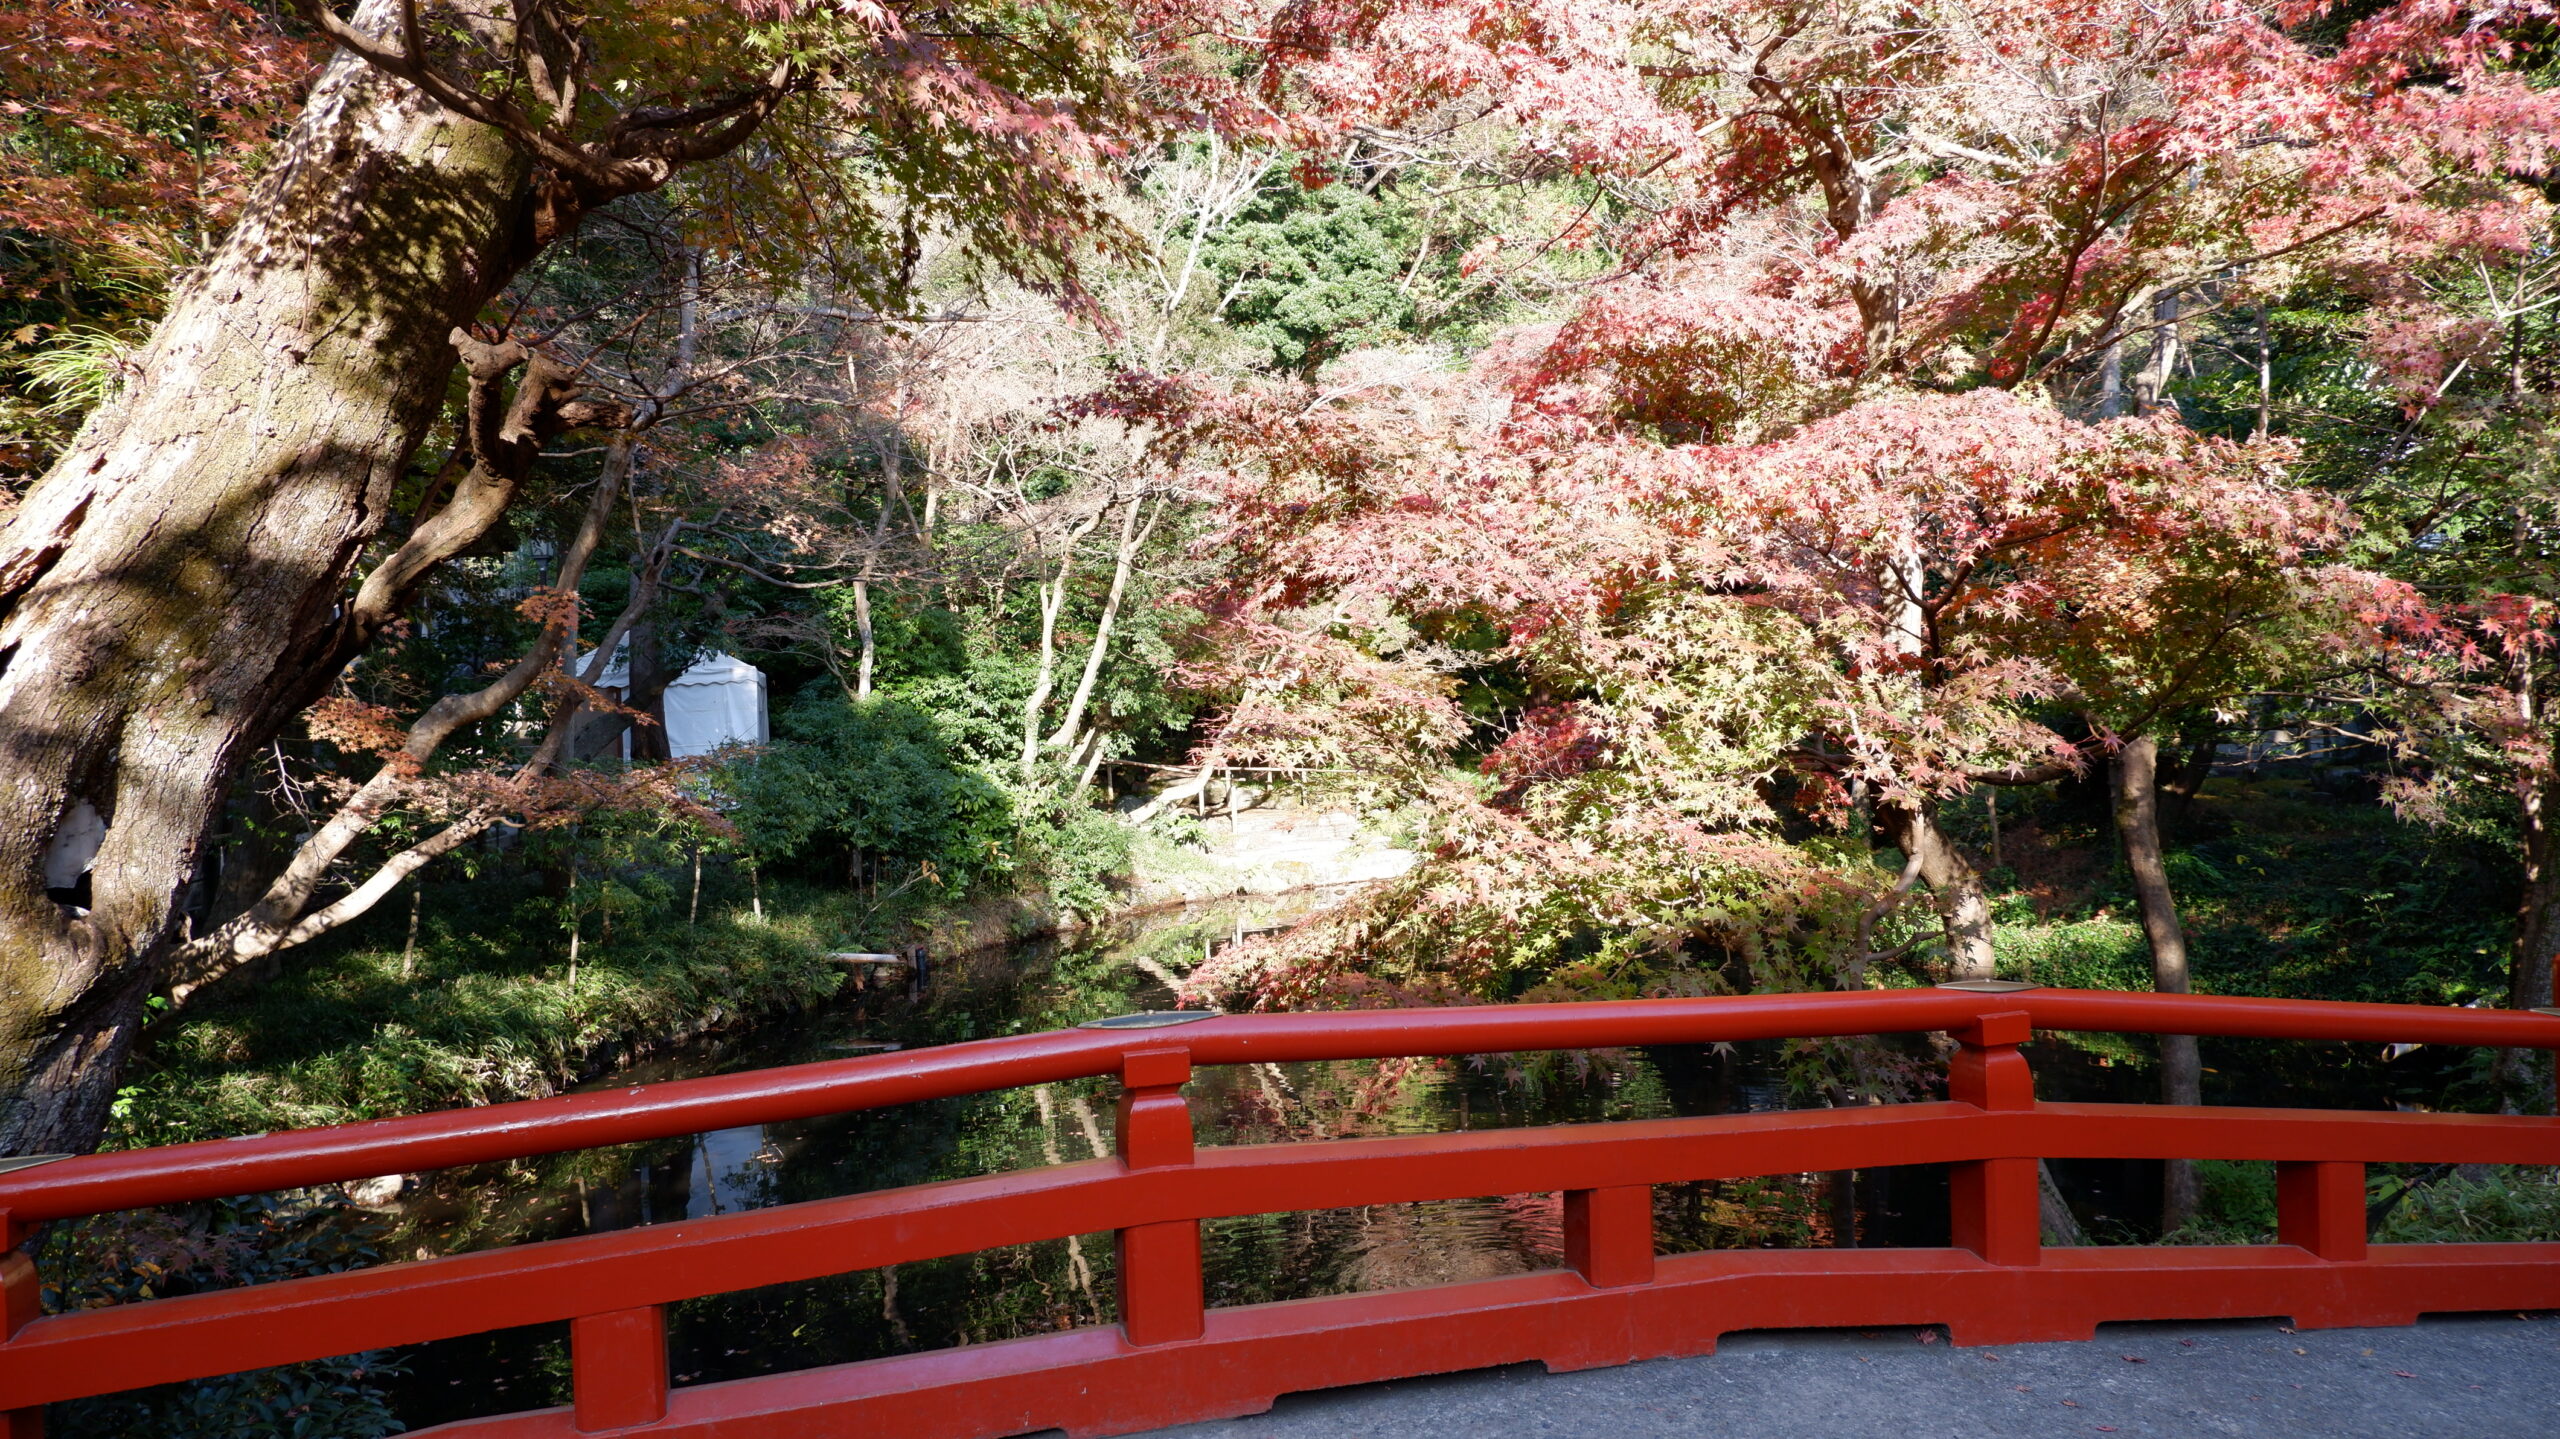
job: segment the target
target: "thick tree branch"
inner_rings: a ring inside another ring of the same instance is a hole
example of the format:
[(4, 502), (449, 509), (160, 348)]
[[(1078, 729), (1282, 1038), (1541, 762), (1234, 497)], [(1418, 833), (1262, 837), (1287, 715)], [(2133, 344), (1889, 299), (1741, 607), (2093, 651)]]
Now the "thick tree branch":
[[(297, 943), (363, 912), (390, 887), (366, 885), (319, 913), (338, 917), (313, 929), (321, 916), (303, 913), (334, 864), (397, 803), (414, 792), (421, 768), (458, 730), (501, 713), (552, 667), (573, 627), (554, 618), (527, 653), (496, 680), (476, 691), (443, 696), (412, 724), (401, 747), (302, 844), (284, 870), (249, 910), (178, 949), (172, 995), (178, 1001), (243, 964)], [(615, 438), (579, 528), (559, 560), (553, 588), (560, 595), (574, 594), (600, 542), (631, 464), (635, 441), (626, 431)], [(558, 726), (516, 775), (520, 783), (552, 767), (563, 738)], [(477, 806), (451, 828), (485, 829), (498, 816)]]

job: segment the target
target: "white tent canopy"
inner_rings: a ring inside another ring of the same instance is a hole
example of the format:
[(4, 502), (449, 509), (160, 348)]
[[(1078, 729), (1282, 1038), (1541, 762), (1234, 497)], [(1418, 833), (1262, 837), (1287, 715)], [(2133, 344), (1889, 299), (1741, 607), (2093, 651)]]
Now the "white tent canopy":
[[(756, 667), (725, 652), (707, 652), (666, 687), (663, 704), (669, 751), (676, 758), (709, 754), (727, 743), (762, 744), (770, 741), (766, 675)], [(597, 682), (598, 687), (619, 699), (628, 693), (629, 679), (626, 645)], [(628, 731), (621, 740), (622, 754), (629, 756)], [(581, 672), (592, 656), (581, 656), (577, 662)]]

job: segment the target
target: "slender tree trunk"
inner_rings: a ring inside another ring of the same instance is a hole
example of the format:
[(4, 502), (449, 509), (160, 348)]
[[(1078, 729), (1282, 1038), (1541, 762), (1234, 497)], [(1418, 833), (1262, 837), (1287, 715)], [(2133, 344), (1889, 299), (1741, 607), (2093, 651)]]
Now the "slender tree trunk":
[(2258, 398), (2253, 438), (2265, 439), (2271, 431), (2272, 399), (2272, 347), (2269, 306), (2262, 304), (2255, 308)]
[[(877, 647), (871, 601), (871, 586), (885, 552), (893, 514), (903, 505), (902, 476), (906, 439), (903, 429), (892, 423), (875, 443), (882, 466), (883, 486), (880, 505), (859, 576), (852, 584), (859, 647), (855, 691), (856, 700), (867, 700), (873, 692), (877, 660)], [(903, 382), (898, 388), (891, 413), (902, 416), (906, 406), (906, 390)]]
[[(2115, 820), (2135, 886), (2141, 920), (2152, 955), (2156, 991), (2181, 994), (2192, 991), (2187, 943), (2168, 882), (2160, 833), (2156, 786), (2157, 742), (2146, 737), (2127, 741), (2115, 757)], [(2163, 1035), (2160, 1040), (2163, 1100), (2168, 1104), (2193, 1106), (2202, 1103), (2200, 1050), (2194, 1035)], [(2192, 1219), (2198, 1202), (2193, 1162), (2175, 1158), (2166, 1164), (2161, 1225), (2165, 1233)]]
[(858, 653), (853, 697), (858, 701), (866, 701), (872, 694), (876, 664), (876, 641), (870, 597), (870, 585), (867, 578), (858, 578), (851, 583), (855, 613)]
[[(2545, 778), (2541, 783), (2522, 786), (2521, 817), (2525, 834), (2525, 882), (2518, 917), (2518, 932), (2511, 969), (2510, 1007), (2521, 1010), (2550, 1007), (2560, 989), (2560, 832), (2560, 779)], [(2518, 1108), (2530, 1108), (2537, 1100), (2560, 1115), (2560, 1074), (2534, 1072), (2538, 1069), (2560, 1069), (2549, 1051), (2506, 1051), (2501, 1055), (2500, 1076)]]
[(2168, 798), (2163, 813), (2163, 825), (2168, 832), (2179, 832), (2193, 814), (2194, 807), (2211, 775), (2211, 770), (2219, 749), (2219, 736), (2209, 736), (2191, 744), (2169, 777), (2160, 782), (2159, 789)]
[[(1150, 507), (1133, 497), (1123, 517), (1117, 544), (1113, 574), (1080, 677), (1059, 726), (1046, 741), (1048, 748), (1072, 750), (1107, 656), (1110, 640), (1138, 552), (1145, 546), (1162, 511), (1161, 496)], [(1139, 522), (1141, 508), (1149, 510), (1142, 526)]]
[[(118, 1070), (174, 932), (175, 906), (231, 783), (247, 756), (327, 685), (348, 652), (334, 641), (352, 568), (391, 512), (393, 489), (442, 400), (454, 357), (446, 335), (469, 320), (530, 255), (527, 163), (498, 133), (454, 116), (347, 55), (333, 59), (228, 239), (176, 292), (125, 393), (100, 410), (23, 504), (0, 547), (0, 893), (0, 1153), (87, 1148), (99, 1134)], [(43, 857), (60, 820), (85, 798), (109, 818), (86, 915), (52, 903), (42, 888)], [(400, 11), (392, 0), (365, 0), (356, 23), (379, 33)]]
[(2100, 375), (2100, 391), (2097, 412), (2100, 419), (2120, 418), (2127, 408), (2121, 339), (2108, 344), (2102, 355)]
[(1918, 856), (1920, 880), (1927, 885), (1940, 916), (1949, 954), (1951, 977), (1960, 980), (1992, 978), (1995, 972), (1994, 922), (1985, 887), (1971, 863), (1937, 826), (1932, 811), (1902, 806), (1883, 806), (1876, 817), (1887, 838), (1908, 855)]
[(1020, 771), (1026, 781), (1035, 773), (1041, 737), (1041, 722), (1056, 682), (1056, 628), (1067, 594), (1078, 543), (1099, 525), (1103, 511), (1098, 511), (1072, 528), (1065, 537), (1058, 570), (1052, 582), (1043, 582), (1039, 590), (1042, 622), (1035, 684), (1024, 705)]
[[(2549, 739), (2550, 716), (2542, 658), (2531, 645), (2517, 645), (2509, 655), (2506, 685), (2519, 731), (2539, 737), (2539, 763), (2522, 766), (2515, 780), (2524, 871), (2510, 971), (2510, 1007), (2519, 1011), (2552, 1006), (2560, 989), (2560, 831), (2560, 752)], [(2546, 1100), (2552, 1113), (2560, 1116), (2560, 1056), (2547, 1051), (2505, 1050), (2498, 1055), (2492, 1071), (2504, 1107), (2525, 1111)], [(2534, 528), (2530, 508), (2519, 502), (2513, 513), (2512, 549), (2519, 564), (2530, 564)], [(2524, 397), (2520, 339), (2518, 357), (2512, 370), (2511, 397)], [(2537, 1077), (2537, 1067), (2551, 1071)]]
[(2168, 396), (2182, 353), (2181, 300), (2177, 290), (2164, 290), (2153, 298), (2153, 327), (2150, 353), (2143, 369), (2137, 377), (2135, 413), (2148, 414), (2175, 404)]
[(630, 758), (636, 762), (657, 762), (672, 758), (670, 744), (666, 730), (665, 691), (678, 675), (666, 662), (663, 652), (664, 643), (653, 613), (645, 613), (634, 622), (629, 641), (628, 690), (624, 701), (628, 708), (648, 717), (651, 723), (635, 723), (625, 718), (630, 734)]

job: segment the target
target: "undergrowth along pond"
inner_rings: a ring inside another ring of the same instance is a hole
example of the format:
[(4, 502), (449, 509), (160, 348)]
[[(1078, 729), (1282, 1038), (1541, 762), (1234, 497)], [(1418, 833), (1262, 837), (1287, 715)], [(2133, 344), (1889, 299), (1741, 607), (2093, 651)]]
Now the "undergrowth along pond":
[(691, 924), (682, 911), (636, 914), (580, 946), (573, 972), (558, 920), (547, 913), (531, 883), (470, 882), (427, 890), (413, 950), (404, 946), (406, 915), (385, 916), (335, 944), (296, 954), (273, 978), (235, 993), (210, 992), (151, 1036), (117, 1100), (109, 1143), (128, 1148), (546, 1096), (666, 1040), (802, 1008), (833, 996), (848, 976), (827, 951), (871, 947), (903, 932), (913, 906), (766, 878), (752, 903), (741, 879), (723, 879)]

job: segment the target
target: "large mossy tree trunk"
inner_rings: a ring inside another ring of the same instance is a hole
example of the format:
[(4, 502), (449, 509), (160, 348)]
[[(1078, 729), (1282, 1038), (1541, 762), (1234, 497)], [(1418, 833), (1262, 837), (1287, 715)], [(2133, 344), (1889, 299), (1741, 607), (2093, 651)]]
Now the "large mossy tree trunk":
[[(2135, 887), (2140, 918), (2152, 956), (2156, 991), (2179, 994), (2192, 992), (2188, 946), (2167, 876), (2158, 805), (2156, 740), (2146, 737), (2127, 741), (2115, 757), (2115, 818)], [(2161, 1035), (2162, 1099), (2172, 1105), (2201, 1105), (2201, 1058), (2196, 1035)], [(2163, 1232), (2180, 1228), (2195, 1216), (2198, 1200), (2195, 1166), (2191, 1160), (2171, 1159), (2165, 1166), (2162, 1217)]]
[[(95, 415), (0, 537), (0, 1153), (88, 1148), (101, 1132), (123, 1055), (179, 930), (178, 901), (241, 763), (329, 684), (361, 639), (347, 633), (350, 572), (391, 513), (396, 483), (445, 397), (456, 353), (447, 335), (468, 322), (531, 255), (529, 164), (498, 132), (445, 111), (409, 87), (342, 53), (325, 68), (304, 112), (222, 247), (180, 287), (122, 394)], [(86, 799), (107, 819), (85, 912), (47, 898), (44, 859), (65, 815)], [(375, 34), (396, 24), (397, 3), (365, 0), (355, 22)]]

